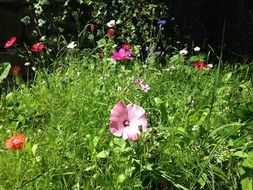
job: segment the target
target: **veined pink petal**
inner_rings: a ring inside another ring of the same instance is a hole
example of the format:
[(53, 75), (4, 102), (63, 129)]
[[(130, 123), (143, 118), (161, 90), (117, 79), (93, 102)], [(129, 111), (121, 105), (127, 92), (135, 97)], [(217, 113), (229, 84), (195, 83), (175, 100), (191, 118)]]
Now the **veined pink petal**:
[(124, 122), (127, 120), (129, 120), (128, 115), (127, 106), (122, 102), (118, 102), (113, 108), (111, 112), (110, 118), (109, 120), (110, 130), (113, 135), (118, 136), (122, 136), (123, 130), (125, 126), (124, 127)]
[(132, 121), (130, 124), (131, 127), (136, 127), (140, 130), (142, 131), (140, 132), (146, 132), (147, 131), (147, 127), (148, 123), (146, 118), (144, 117), (141, 118), (137, 120)]
[(139, 127), (136, 127), (128, 126), (124, 128), (123, 133), (123, 139), (128, 139), (132, 141), (136, 141), (139, 137), (139, 136), (141, 133), (138, 128)]
[(137, 106), (139, 105), (134, 104), (130, 104), (128, 105), (127, 106), (127, 107), (129, 119), (131, 121), (137, 120), (144, 117), (145, 119), (145, 110), (141, 107)]
[(147, 122), (145, 110), (141, 107), (138, 106), (134, 104), (131, 104), (127, 106), (128, 111), (128, 115), (130, 122), (130, 126), (136, 128), (142, 127), (141, 128), (141, 129), (143, 132), (147, 131), (147, 128), (148, 122)]

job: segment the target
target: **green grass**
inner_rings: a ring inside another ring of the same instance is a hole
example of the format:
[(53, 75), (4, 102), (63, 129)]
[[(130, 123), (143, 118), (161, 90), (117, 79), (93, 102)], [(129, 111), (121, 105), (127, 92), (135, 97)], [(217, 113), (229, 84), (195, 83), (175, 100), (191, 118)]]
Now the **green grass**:
[[(78, 59), (70, 59), (57, 64), (57, 68), (49, 74), (42, 72), (37, 72), (35, 81), (30, 87), (23, 85), (7, 94), (2, 96), (0, 107), (0, 138), (2, 142), (0, 149), (0, 189), (53, 189), (195, 189), (240, 189), (243, 178), (240, 172), (243, 168), (250, 179), (250, 174), (245, 168), (245, 160), (252, 155), (252, 143), (253, 87), (252, 76), (249, 74), (253, 64), (245, 65), (227, 66), (223, 64), (218, 74), (216, 67), (208, 71), (198, 71), (185, 63), (167, 61), (167, 67), (161, 68), (151, 65), (142, 68), (141, 63), (132, 62), (128, 65), (118, 63), (116, 67), (108, 61), (82, 57)], [(136, 103), (146, 110), (150, 129), (136, 142), (125, 141), (112, 135), (109, 130), (108, 121), (112, 107), (121, 100), (127, 103)], [(28, 139), (24, 149), (20, 151), (7, 150), (3, 143), (14, 133), (24, 133)], [(138, 78), (151, 86), (150, 92), (145, 93), (138, 88), (133, 81)]]

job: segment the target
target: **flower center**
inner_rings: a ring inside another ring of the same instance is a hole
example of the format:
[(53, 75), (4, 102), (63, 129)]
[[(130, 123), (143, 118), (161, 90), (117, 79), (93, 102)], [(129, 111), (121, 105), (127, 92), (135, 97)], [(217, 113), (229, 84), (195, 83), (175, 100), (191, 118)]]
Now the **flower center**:
[(123, 123), (125, 127), (130, 125), (130, 122), (127, 120), (126, 119)]

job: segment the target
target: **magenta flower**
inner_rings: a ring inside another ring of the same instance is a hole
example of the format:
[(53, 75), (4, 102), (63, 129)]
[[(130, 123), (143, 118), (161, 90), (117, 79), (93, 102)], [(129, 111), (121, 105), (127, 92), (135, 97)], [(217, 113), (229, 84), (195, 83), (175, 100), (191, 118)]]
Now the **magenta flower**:
[(147, 127), (148, 123), (146, 117), (145, 110), (141, 107), (135, 104), (131, 104), (127, 105), (120, 101), (115, 105), (111, 111), (111, 113), (109, 121), (110, 130), (113, 135), (119, 137), (123, 136), (123, 139), (127, 139), (132, 141), (136, 141), (139, 137), (141, 133), (147, 131)]
[(116, 61), (123, 60), (132, 60), (133, 58), (131, 52), (132, 51), (128, 51), (122, 48), (118, 51), (114, 51), (112, 56), (111, 58)]

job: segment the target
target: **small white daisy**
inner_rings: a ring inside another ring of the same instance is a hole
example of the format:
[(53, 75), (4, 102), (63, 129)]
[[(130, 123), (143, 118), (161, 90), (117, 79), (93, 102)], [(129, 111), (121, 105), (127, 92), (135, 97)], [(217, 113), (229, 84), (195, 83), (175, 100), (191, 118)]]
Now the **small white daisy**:
[(188, 52), (186, 49), (182, 49), (184, 50), (180, 50), (179, 53), (179, 54), (183, 56), (189, 53)]
[(196, 52), (200, 51), (200, 47), (196, 46), (194, 49), (195, 53)]
[(113, 27), (115, 25), (116, 21), (114, 20), (110, 20), (106, 25), (109, 27)]
[(25, 66), (29, 66), (30, 64), (30, 62), (28, 62), (24, 63)]
[(198, 128), (197, 125), (195, 125), (192, 127), (192, 131), (197, 131)]
[(68, 50), (69, 49), (74, 49), (77, 45), (74, 41), (70, 43), (67, 45)]

